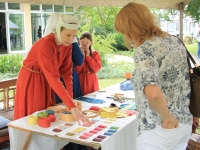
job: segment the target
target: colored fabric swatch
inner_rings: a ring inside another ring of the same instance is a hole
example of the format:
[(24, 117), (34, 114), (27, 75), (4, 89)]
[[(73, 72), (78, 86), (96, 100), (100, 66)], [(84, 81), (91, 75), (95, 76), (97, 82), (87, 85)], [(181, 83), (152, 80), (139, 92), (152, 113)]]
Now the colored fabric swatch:
[(109, 132), (114, 133), (118, 131), (114, 129), (110, 129), (106, 132)]
[(82, 139), (86, 139), (90, 137), (89, 136), (83, 135), (82, 135), (78, 138)]
[(105, 103), (105, 101), (101, 99), (92, 98), (88, 97), (79, 97), (75, 99), (81, 101), (82, 101), (95, 104), (100, 104)]
[(93, 141), (100, 142), (104, 139), (98, 138), (94, 138)]
[(114, 133), (109, 132), (105, 132), (104, 135), (106, 135), (110, 136)]
[(114, 129), (116, 130), (120, 127), (115, 126), (111, 126), (110, 129)]
[(106, 137), (107, 136), (99, 135), (98, 134), (97, 138), (105, 139)]
[(74, 136), (75, 134), (76, 133), (69, 132), (65, 134), (69, 136)]

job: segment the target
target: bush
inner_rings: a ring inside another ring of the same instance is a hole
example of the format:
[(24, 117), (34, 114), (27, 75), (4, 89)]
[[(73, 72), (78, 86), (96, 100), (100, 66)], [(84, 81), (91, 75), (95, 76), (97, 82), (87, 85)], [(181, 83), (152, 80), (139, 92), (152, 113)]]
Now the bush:
[(14, 54), (9, 55), (11, 54), (8, 54), (0, 56), (0, 73), (5, 73), (14, 74), (18, 73), (22, 65), (23, 57), (22, 55), (18, 54), (14, 55)]
[(117, 62), (111, 62), (104, 66), (103, 65), (101, 69), (97, 74), (98, 78), (101, 79), (105, 79), (120, 78), (124, 78), (125, 76), (123, 75), (127, 72), (133, 72), (134, 68), (135, 68), (133, 63), (131, 62), (119, 61)]
[(101, 61), (102, 65), (106, 65), (107, 63), (106, 55), (109, 53), (111, 53), (115, 48), (110, 44), (115, 43), (114, 37), (115, 39), (115, 34), (108, 34), (108, 36), (107, 37), (100, 35), (94, 36), (96, 35), (92, 34), (93, 41), (93, 45), (94, 49), (98, 51), (100, 53)]
[(113, 48), (114, 46), (117, 50), (126, 51), (128, 50), (126, 46), (125, 47), (124, 39), (123, 35), (118, 33), (117, 33), (115, 37), (116, 43), (111, 45), (113, 45)]

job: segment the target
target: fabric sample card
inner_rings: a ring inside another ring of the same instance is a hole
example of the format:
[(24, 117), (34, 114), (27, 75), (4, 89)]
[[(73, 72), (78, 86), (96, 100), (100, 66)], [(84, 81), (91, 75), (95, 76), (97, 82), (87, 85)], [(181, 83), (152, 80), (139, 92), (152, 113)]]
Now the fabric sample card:
[(69, 132), (65, 134), (69, 136), (74, 136), (75, 134), (76, 133)]
[(61, 132), (63, 130), (56, 128), (51, 131), (57, 132)]
[(94, 134), (92, 133), (85, 133), (82, 135), (88, 136), (92, 136)]
[(105, 132), (104, 135), (106, 135), (110, 136), (114, 133), (109, 132)]
[(67, 123), (66, 122), (65, 126), (73, 126), (73, 124)]
[(120, 127), (115, 126), (111, 126), (110, 129), (114, 129), (116, 130)]
[(94, 130), (99, 131), (103, 130), (103, 128), (100, 128), (96, 127), (98, 128), (94, 128)]
[(82, 135), (78, 138), (85, 139), (89, 138), (89, 136)]
[(101, 138), (102, 139), (106, 138), (106, 136), (100, 135), (98, 135), (97, 138)]
[(90, 133), (94, 133), (95, 134), (99, 132), (95, 130), (91, 130)]
[(106, 132), (109, 132), (114, 133), (118, 131), (114, 129), (110, 129)]
[(108, 126), (100, 125), (97, 127), (102, 128), (106, 128)]
[(100, 142), (104, 139), (97, 138), (94, 138), (93, 141)]

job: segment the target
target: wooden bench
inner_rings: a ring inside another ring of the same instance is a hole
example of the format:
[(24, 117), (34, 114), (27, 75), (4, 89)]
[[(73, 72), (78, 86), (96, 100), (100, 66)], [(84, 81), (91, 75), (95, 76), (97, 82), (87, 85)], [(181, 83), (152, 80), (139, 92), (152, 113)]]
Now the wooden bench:
[[(14, 104), (14, 100), (16, 87), (16, 83), (17, 79), (16, 78), (14, 79), (7, 80), (5, 81), (1, 81), (0, 84), (0, 93), (2, 93), (3, 97), (3, 99), (0, 99), (0, 102), (3, 103), (3, 107), (0, 111), (0, 116), (1, 116), (8, 119), (12, 121), (13, 119)], [(0, 130), (0, 143), (3, 142), (7, 140), (9, 140), (9, 135), (8, 128), (6, 127), (1, 129)], [(10, 105), (10, 101), (13, 100), (13, 105)], [(12, 93), (12, 94), (9, 93), (13, 92)]]

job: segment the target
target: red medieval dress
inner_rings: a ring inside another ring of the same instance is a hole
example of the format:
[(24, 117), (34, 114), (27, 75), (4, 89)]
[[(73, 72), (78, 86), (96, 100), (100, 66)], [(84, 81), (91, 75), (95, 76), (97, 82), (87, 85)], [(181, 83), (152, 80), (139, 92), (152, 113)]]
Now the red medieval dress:
[(90, 56), (85, 57), (84, 63), (80, 66), (76, 66), (76, 70), (77, 70), (80, 82), (81, 89), (82, 91), (82, 95), (85, 95), (96, 91), (99, 90), (98, 79), (97, 75), (96, 74), (101, 68), (101, 62), (99, 53), (96, 51), (92, 51), (92, 56), (88, 55)]
[[(35, 43), (30, 50), (27, 56), (23, 62), (23, 66), (18, 74), (18, 78), (16, 88), (16, 92), (14, 112), (14, 119), (22, 118), (23, 117), (44, 109), (55, 104), (55, 96), (53, 91), (55, 91), (58, 95), (69, 108), (75, 107), (72, 98), (73, 93), (72, 92), (72, 44), (69, 46), (58, 45), (55, 43), (54, 34), (50, 34), (42, 38)], [(60, 81), (60, 76), (65, 80), (66, 89)]]

